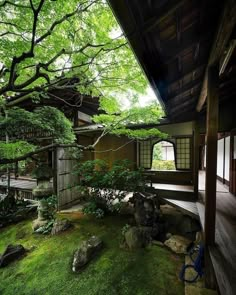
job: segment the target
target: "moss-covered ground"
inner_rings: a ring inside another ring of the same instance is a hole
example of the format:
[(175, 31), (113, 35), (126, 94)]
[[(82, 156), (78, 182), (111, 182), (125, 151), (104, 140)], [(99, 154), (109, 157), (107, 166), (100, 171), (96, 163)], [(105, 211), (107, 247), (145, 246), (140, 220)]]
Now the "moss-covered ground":
[[(122, 250), (119, 246), (122, 227), (127, 223), (127, 219), (116, 217), (107, 217), (102, 220), (97, 220), (77, 214), (69, 215), (64, 216), (73, 221), (74, 227), (66, 232), (56, 236), (47, 236), (32, 234), (32, 221), (22, 222), (16, 225), (10, 226), (0, 231), (0, 253), (2, 253), (7, 245), (11, 243), (13, 244), (20, 243), (30, 250), (24, 258), (4, 268), (0, 269), (0, 294), (3, 295), (64, 295), (96, 295), (158, 295), (171, 294), (175, 295), (184, 294), (184, 285), (178, 279), (178, 275), (183, 259), (173, 254), (164, 248), (154, 245), (144, 249), (133, 251)], [(75, 249), (80, 245), (81, 241), (95, 234), (102, 238), (105, 244), (104, 249), (99, 257), (98, 257), (85, 268), (82, 273), (76, 274), (71, 271), (72, 256)]]

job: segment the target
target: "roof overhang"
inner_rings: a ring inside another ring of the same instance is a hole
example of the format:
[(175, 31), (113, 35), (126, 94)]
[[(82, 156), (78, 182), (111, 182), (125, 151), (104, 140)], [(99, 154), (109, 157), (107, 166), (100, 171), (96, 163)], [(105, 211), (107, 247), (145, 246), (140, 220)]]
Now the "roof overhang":
[(194, 120), (197, 115), (196, 107), (200, 95), (205, 74), (221, 11), (224, 5), (224, 1), (220, 1), (206, 0), (202, 1), (188, 0), (158, 0), (154, 1), (150, 0), (145, 1), (139, 0), (109, 0), (110, 5), (130, 44), (153, 89), (165, 111), (168, 118), (173, 122), (178, 122), (190, 120)]

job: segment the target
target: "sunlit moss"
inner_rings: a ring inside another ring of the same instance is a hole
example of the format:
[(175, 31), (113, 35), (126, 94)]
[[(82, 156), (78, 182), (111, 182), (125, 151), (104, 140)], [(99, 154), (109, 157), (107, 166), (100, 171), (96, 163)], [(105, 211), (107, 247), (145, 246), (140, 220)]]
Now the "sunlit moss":
[[(174, 294), (172, 295), (184, 294), (183, 285), (178, 279), (178, 275), (182, 262), (182, 258), (172, 254), (166, 249), (155, 246), (151, 246), (146, 249), (139, 250), (132, 252), (120, 249), (119, 245), (121, 229), (127, 222), (125, 218), (109, 217), (99, 221), (76, 214), (65, 216), (72, 220), (74, 224), (74, 228), (57, 236), (45, 236), (32, 234), (31, 221), (22, 222), (14, 226), (10, 226), (4, 229), (0, 232), (0, 254), (9, 243), (20, 243), (30, 250), (27, 256), (5, 268), (0, 270), (0, 294), (6, 295), (17, 294), (38, 295), (53, 294), (110, 295), (116, 294), (125, 295), (151, 295)], [(82, 273), (78, 274), (72, 273), (71, 268), (72, 257), (74, 251), (82, 241), (95, 233), (104, 240), (105, 247), (100, 256), (87, 266)]]

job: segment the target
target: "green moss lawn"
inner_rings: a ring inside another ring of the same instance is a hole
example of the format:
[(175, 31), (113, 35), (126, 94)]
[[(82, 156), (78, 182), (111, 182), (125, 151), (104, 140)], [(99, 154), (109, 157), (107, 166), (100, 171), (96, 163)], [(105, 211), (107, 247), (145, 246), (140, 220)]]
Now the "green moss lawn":
[[(154, 245), (144, 249), (132, 252), (120, 249), (119, 246), (122, 227), (128, 222), (126, 220), (116, 217), (107, 217), (102, 220), (95, 220), (78, 214), (64, 216), (73, 220), (74, 228), (64, 233), (57, 236), (45, 236), (32, 234), (31, 221), (22, 222), (16, 225), (10, 226), (0, 231), (0, 253), (2, 253), (7, 245), (11, 243), (13, 244), (20, 243), (30, 250), (26, 257), (4, 268), (0, 268), (0, 295), (47, 295), (74, 295), (154, 295), (174, 294), (172, 295), (184, 294), (184, 285), (178, 279), (178, 274), (183, 262), (182, 258), (173, 254), (166, 249)], [(105, 243), (105, 247), (100, 256), (98, 257), (79, 274), (74, 274), (71, 270), (72, 257), (75, 249), (80, 245), (81, 241), (95, 234), (102, 238)]]

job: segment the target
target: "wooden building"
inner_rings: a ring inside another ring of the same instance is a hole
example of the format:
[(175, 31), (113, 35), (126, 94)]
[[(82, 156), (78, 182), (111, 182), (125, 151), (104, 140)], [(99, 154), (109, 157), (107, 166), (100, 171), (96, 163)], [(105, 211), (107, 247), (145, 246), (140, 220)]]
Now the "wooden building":
[[(193, 185), (192, 201), (197, 203), (204, 233), (204, 240), (206, 252), (206, 284), (212, 287), (215, 273), (218, 289), (221, 295), (234, 295), (236, 291), (236, 140), (236, 25), (236, 0), (213, 1), (207, 0), (109, 0), (110, 5), (139, 62), (166, 114), (165, 121), (157, 126), (160, 130), (169, 133), (169, 141), (175, 145), (175, 157), (176, 171), (171, 172), (159, 171), (155, 173), (149, 171), (153, 182), (160, 182), (168, 184), (178, 184)], [(153, 139), (141, 142), (131, 141), (127, 138), (108, 135), (101, 140), (93, 153), (87, 152), (84, 159), (106, 158), (111, 162), (115, 159), (128, 158), (138, 166), (142, 166), (148, 171), (151, 167), (152, 147), (159, 139)], [(78, 113), (73, 112), (69, 106), (75, 103), (69, 102), (64, 110), (75, 123), (75, 130), (80, 144), (87, 145), (92, 144), (99, 132), (99, 126), (82, 127), (78, 128)], [(229, 186), (229, 192), (216, 191), (217, 176)], [(205, 179), (204, 190), (199, 190), (199, 168), (205, 169)], [(96, 111), (96, 107), (91, 110), (94, 102), (89, 101), (83, 112), (89, 115)], [(182, 192), (178, 196), (179, 201), (187, 196)], [(203, 203), (199, 203), (199, 198), (203, 198)], [(23, 102), (27, 109), (27, 101)], [(85, 116), (85, 121), (90, 119)]]
[[(109, 0), (110, 5), (151, 85), (165, 111), (169, 126), (191, 121), (192, 127), (189, 137), (191, 149), (191, 162), (188, 167), (197, 197), (198, 189), (198, 173), (203, 146), (205, 146), (206, 154), (205, 166), (206, 176), (203, 212), (201, 210), (205, 241), (207, 266), (212, 262), (221, 295), (236, 294), (236, 228), (235, 224), (236, 212), (235, 196), (236, 192), (236, 113), (236, 52), (235, 48), (236, 42), (236, 2), (232, 0), (219, 1), (207, 0), (155, 0), (142, 1), (138, 0)], [(221, 162), (221, 156), (217, 155), (217, 146), (221, 149), (223, 144), (225, 150), (227, 144), (230, 151), (228, 155), (229, 175), (223, 174), (222, 180), (228, 181), (230, 193), (224, 197), (216, 191), (217, 169), (217, 159)], [(187, 168), (187, 159), (183, 161), (177, 160), (177, 169)], [(207, 267), (207, 283), (210, 285), (212, 281), (210, 267)], [(187, 144), (180, 129), (179, 146)], [(228, 139), (219, 143), (222, 138)], [(145, 161), (149, 162), (148, 156)]]

